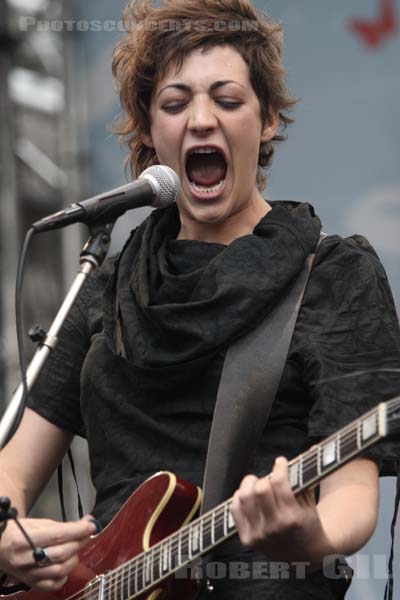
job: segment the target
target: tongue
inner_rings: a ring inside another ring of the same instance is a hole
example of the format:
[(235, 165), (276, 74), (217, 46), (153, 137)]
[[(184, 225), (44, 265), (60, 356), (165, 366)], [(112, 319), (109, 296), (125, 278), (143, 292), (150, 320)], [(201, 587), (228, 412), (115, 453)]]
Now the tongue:
[(194, 154), (189, 157), (187, 164), (187, 173), (190, 180), (199, 185), (204, 186), (212, 186), (223, 180), (226, 174), (226, 165), (224, 157), (216, 151), (215, 153), (203, 154)]

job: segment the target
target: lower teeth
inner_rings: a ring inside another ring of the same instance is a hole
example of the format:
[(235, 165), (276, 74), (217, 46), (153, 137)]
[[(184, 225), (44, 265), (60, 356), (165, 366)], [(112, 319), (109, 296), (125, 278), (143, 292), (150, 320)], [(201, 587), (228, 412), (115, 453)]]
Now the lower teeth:
[(199, 185), (192, 181), (191, 182), (192, 187), (197, 191), (204, 193), (208, 193), (211, 194), (219, 191), (222, 187), (225, 181), (225, 179), (224, 179), (219, 182), (220, 183), (213, 185), (215, 186), (207, 187)]

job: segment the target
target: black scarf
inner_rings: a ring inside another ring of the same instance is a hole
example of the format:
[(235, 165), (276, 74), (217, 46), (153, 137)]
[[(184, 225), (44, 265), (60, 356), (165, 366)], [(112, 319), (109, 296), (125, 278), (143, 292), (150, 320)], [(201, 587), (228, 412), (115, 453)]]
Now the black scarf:
[[(279, 300), (282, 293), (298, 274), (306, 258), (315, 248), (320, 232), (320, 221), (309, 204), (271, 202), (272, 209), (256, 226), (253, 233), (236, 239), (228, 245), (189, 240), (175, 240), (180, 228), (179, 214), (176, 205), (154, 211), (132, 234), (118, 260), (109, 292), (118, 290), (118, 309), (127, 359), (139, 368), (150, 369), (177, 365), (204, 357), (225, 348), (234, 340), (255, 327)], [(105, 308), (111, 327), (109, 339), (115, 344), (116, 334), (115, 325), (116, 305), (110, 302)]]

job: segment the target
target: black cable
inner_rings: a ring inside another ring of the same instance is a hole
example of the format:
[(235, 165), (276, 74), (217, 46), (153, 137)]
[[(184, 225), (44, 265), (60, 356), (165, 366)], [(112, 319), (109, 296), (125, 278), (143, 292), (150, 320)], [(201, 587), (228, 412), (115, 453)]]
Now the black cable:
[(8, 497), (2, 496), (4, 497), (0, 497), (0, 522), (3, 523), (1, 533), (3, 533), (8, 521), (13, 519), (32, 549), (33, 555), (34, 556), (43, 549), (36, 547), (32, 540), (17, 518), (18, 514), (17, 509), (11, 506), (11, 502)]
[(21, 376), (21, 380), (23, 387), (23, 392), (18, 411), (11, 429), (10, 430), (4, 445), (6, 445), (12, 437), (20, 424), (25, 408), (26, 402), (28, 397), (27, 374), (27, 362), (25, 354), (23, 335), (22, 304), (22, 292), (27, 253), (31, 239), (35, 232), (34, 228), (30, 228), (26, 233), (19, 260), (16, 280), (15, 301), (15, 311), (18, 351), (19, 355), (19, 361)]
[(395, 530), (397, 518), (399, 510), (400, 500), (400, 473), (399, 471), (397, 478), (396, 490), (395, 507), (391, 525), (391, 546), (389, 559), (388, 566), (388, 577), (385, 588), (384, 600), (393, 600), (393, 566), (394, 552)]
[[(43, 560), (49, 560), (46, 550), (44, 548), (36, 546), (20, 522), (17, 517), (17, 509), (11, 506), (11, 502), (9, 498), (4, 496), (5, 497), (0, 497), (0, 540), (3, 533), (9, 520), (13, 520), (16, 524), (32, 549), (32, 555), (35, 562), (38, 566), (47, 566), (47, 563), (43, 564)], [(5, 596), (14, 594), (31, 589), (26, 584), (20, 583), (12, 585), (5, 585), (9, 574), (5, 573), (0, 576), (0, 595)]]

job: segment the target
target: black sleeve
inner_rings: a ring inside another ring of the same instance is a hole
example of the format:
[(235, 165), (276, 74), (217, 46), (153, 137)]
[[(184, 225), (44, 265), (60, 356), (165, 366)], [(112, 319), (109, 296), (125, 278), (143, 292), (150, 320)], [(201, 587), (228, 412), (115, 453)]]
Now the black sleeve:
[[(304, 298), (300, 323), (303, 335), (306, 340), (302, 357), (305, 381), (314, 402), (309, 418), (309, 434), (315, 441), (331, 434), (382, 401), (400, 395), (400, 329), (391, 292), (384, 269), (376, 254), (366, 239), (360, 236), (354, 236), (343, 240), (338, 236), (330, 236), (321, 244)], [(400, 435), (393, 435), (367, 451), (366, 455), (376, 460), (380, 467), (381, 474), (396, 475), (400, 462)]]
[(86, 437), (80, 407), (80, 376), (82, 365), (90, 345), (91, 337), (102, 328), (102, 301), (105, 287), (112, 271), (115, 258), (111, 258), (106, 261), (100, 270), (93, 273), (83, 286), (60, 332), (56, 349), (51, 353), (34, 386), (27, 402), (27, 406), (49, 421), (61, 428), (81, 436)]

